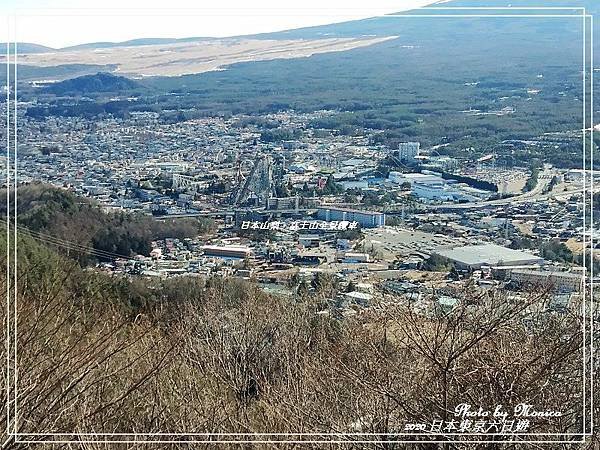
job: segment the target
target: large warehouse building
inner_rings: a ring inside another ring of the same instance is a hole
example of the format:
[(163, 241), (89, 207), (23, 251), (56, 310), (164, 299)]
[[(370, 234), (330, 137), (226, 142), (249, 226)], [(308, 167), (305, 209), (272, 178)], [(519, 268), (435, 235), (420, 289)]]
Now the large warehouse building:
[(436, 251), (435, 253), (452, 261), (460, 269), (479, 269), (483, 266), (523, 266), (539, 264), (543, 264), (544, 260), (540, 257), (527, 252), (515, 250), (493, 244), (478, 245), (458, 247)]
[(364, 228), (374, 228), (383, 227), (385, 224), (385, 214), (380, 212), (376, 212), (350, 209), (333, 207), (319, 207), (317, 214), (318, 219), (329, 222), (330, 221), (342, 221), (357, 222)]
[(252, 250), (248, 247), (244, 246), (228, 245), (221, 246), (213, 245), (207, 245), (202, 248), (204, 255), (209, 256), (214, 256), (223, 258), (242, 259), (252, 256)]

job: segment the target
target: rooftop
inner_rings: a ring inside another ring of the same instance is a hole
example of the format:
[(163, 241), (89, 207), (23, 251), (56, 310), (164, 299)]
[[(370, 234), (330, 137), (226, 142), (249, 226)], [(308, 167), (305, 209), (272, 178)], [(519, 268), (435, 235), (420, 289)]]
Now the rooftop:
[(483, 244), (481, 245), (466, 246), (436, 251), (436, 253), (451, 260), (470, 266), (483, 265), (506, 265), (527, 262), (538, 263), (544, 261), (540, 257), (527, 252), (515, 250), (493, 244)]
[(375, 215), (383, 215), (384, 213), (376, 211), (360, 210), (342, 207), (339, 207), (335, 205), (331, 204), (332, 205), (324, 204), (318, 207), (319, 210), (321, 210), (344, 211), (345, 212), (362, 214)]
[(526, 269), (517, 269), (512, 271), (513, 274), (533, 275), (551, 277), (564, 278), (562, 279), (569, 278), (575, 280), (580, 280), (583, 278), (583, 274), (571, 273), (573, 272), (555, 271), (546, 271)]

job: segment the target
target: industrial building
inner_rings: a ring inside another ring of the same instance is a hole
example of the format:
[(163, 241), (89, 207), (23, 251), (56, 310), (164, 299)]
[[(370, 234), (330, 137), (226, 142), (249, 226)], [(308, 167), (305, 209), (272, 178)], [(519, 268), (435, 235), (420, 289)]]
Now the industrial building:
[(420, 199), (424, 200), (453, 201), (457, 195), (457, 192), (453, 189), (449, 188), (444, 181), (440, 182), (414, 182), (412, 185), (412, 193)]
[(270, 210), (299, 210), (299, 196), (296, 196), (290, 197), (271, 197), (267, 198), (267, 202), (266, 207)]
[(317, 218), (324, 221), (346, 221), (359, 223), (361, 227), (368, 228), (377, 228), (385, 226), (385, 214), (380, 212), (374, 212), (361, 210), (357, 210), (333, 207), (319, 207), (317, 213)]
[(212, 256), (224, 258), (228, 258), (243, 259), (252, 255), (252, 251), (249, 247), (241, 246), (228, 245), (224, 246), (217, 246), (209, 245), (202, 248), (204, 255), (208, 256)]
[(404, 173), (392, 171), (388, 176), (389, 181), (397, 184), (410, 183), (413, 195), (424, 201), (477, 201), (488, 197), (490, 193), (482, 190), (473, 188), (463, 183), (459, 183), (455, 180), (449, 180), (443, 179), (439, 173), (431, 171), (424, 170), (420, 173)]
[(351, 180), (347, 181), (342, 181), (338, 183), (342, 186), (343, 190), (354, 189), (366, 189), (370, 186), (368, 186), (368, 181), (366, 180)]
[(433, 183), (444, 182), (440, 175), (432, 172), (420, 173), (405, 173), (394, 171), (390, 171), (388, 177), (389, 181), (394, 183), (401, 184), (406, 182), (412, 185), (416, 182), (429, 183)]
[(532, 270), (524, 269), (515, 269), (510, 272), (510, 279), (523, 285), (536, 286), (550, 286), (559, 291), (580, 291), (583, 283), (583, 275), (568, 272)]
[(523, 251), (519, 251), (493, 244), (485, 244), (481, 245), (477, 245), (457, 247), (452, 249), (436, 250), (436, 254), (450, 260), (460, 269), (466, 269), (475, 270), (479, 269), (483, 266), (525, 266), (545, 263), (543, 258)]
[(371, 262), (371, 258), (369, 254), (367, 253), (362, 253), (346, 252), (339, 260), (345, 263), (366, 263)]

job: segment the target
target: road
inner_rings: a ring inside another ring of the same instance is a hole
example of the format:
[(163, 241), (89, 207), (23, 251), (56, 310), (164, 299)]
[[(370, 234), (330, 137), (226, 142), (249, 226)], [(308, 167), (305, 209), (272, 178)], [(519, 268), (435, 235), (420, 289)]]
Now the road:
[(567, 191), (552, 192), (547, 194), (537, 195), (527, 195), (528, 193), (513, 197), (489, 201), (458, 204), (449, 204), (427, 205), (427, 208), (437, 210), (441, 209), (446, 210), (453, 210), (470, 209), (491, 207), (519, 203), (530, 202), (533, 200), (541, 200), (559, 196), (577, 194), (583, 191), (579, 188), (577, 189), (571, 189)]
[[(204, 217), (234, 216), (236, 211), (232, 210), (222, 210), (220, 211), (203, 211), (195, 213), (176, 214), (168, 215), (154, 216), (155, 219), (160, 220), (181, 218)], [(311, 213), (316, 212), (316, 208), (300, 208), (298, 209), (272, 210), (266, 210), (256, 211), (263, 213), (287, 214), (303, 212), (306, 213)], [(241, 213), (250, 212), (243, 209), (237, 210)]]
[(570, 195), (582, 192), (581, 188), (576, 188), (565, 191), (554, 191), (549, 193), (543, 194), (544, 190), (546, 189), (555, 173), (551, 168), (546, 167), (539, 173), (538, 182), (532, 190), (516, 196), (495, 200), (478, 202), (455, 204), (451, 203), (445, 204), (427, 205), (426, 207), (431, 210), (456, 210), (473, 209), (500, 206), (510, 204), (529, 202), (533, 200), (542, 200), (557, 196)]

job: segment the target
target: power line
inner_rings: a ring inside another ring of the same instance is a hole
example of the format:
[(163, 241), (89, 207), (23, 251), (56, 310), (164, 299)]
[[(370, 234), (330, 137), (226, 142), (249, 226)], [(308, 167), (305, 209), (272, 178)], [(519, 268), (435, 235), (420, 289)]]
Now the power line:
[(100, 258), (111, 259), (123, 259), (131, 261), (137, 261), (133, 258), (120, 254), (98, 249), (58, 238), (54, 236), (35, 231), (19, 225), (19, 230), (23, 231), (34, 239), (53, 245), (65, 248), (71, 250), (86, 253)]
[(133, 259), (128, 256), (123, 255), (98, 249), (73, 242), (60, 239), (50, 235), (45, 235), (41, 233), (26, 229), (24, 231), (35, 239), (48, 243), (73, 250), (93, 254), (91, 255), (112, 259)]

